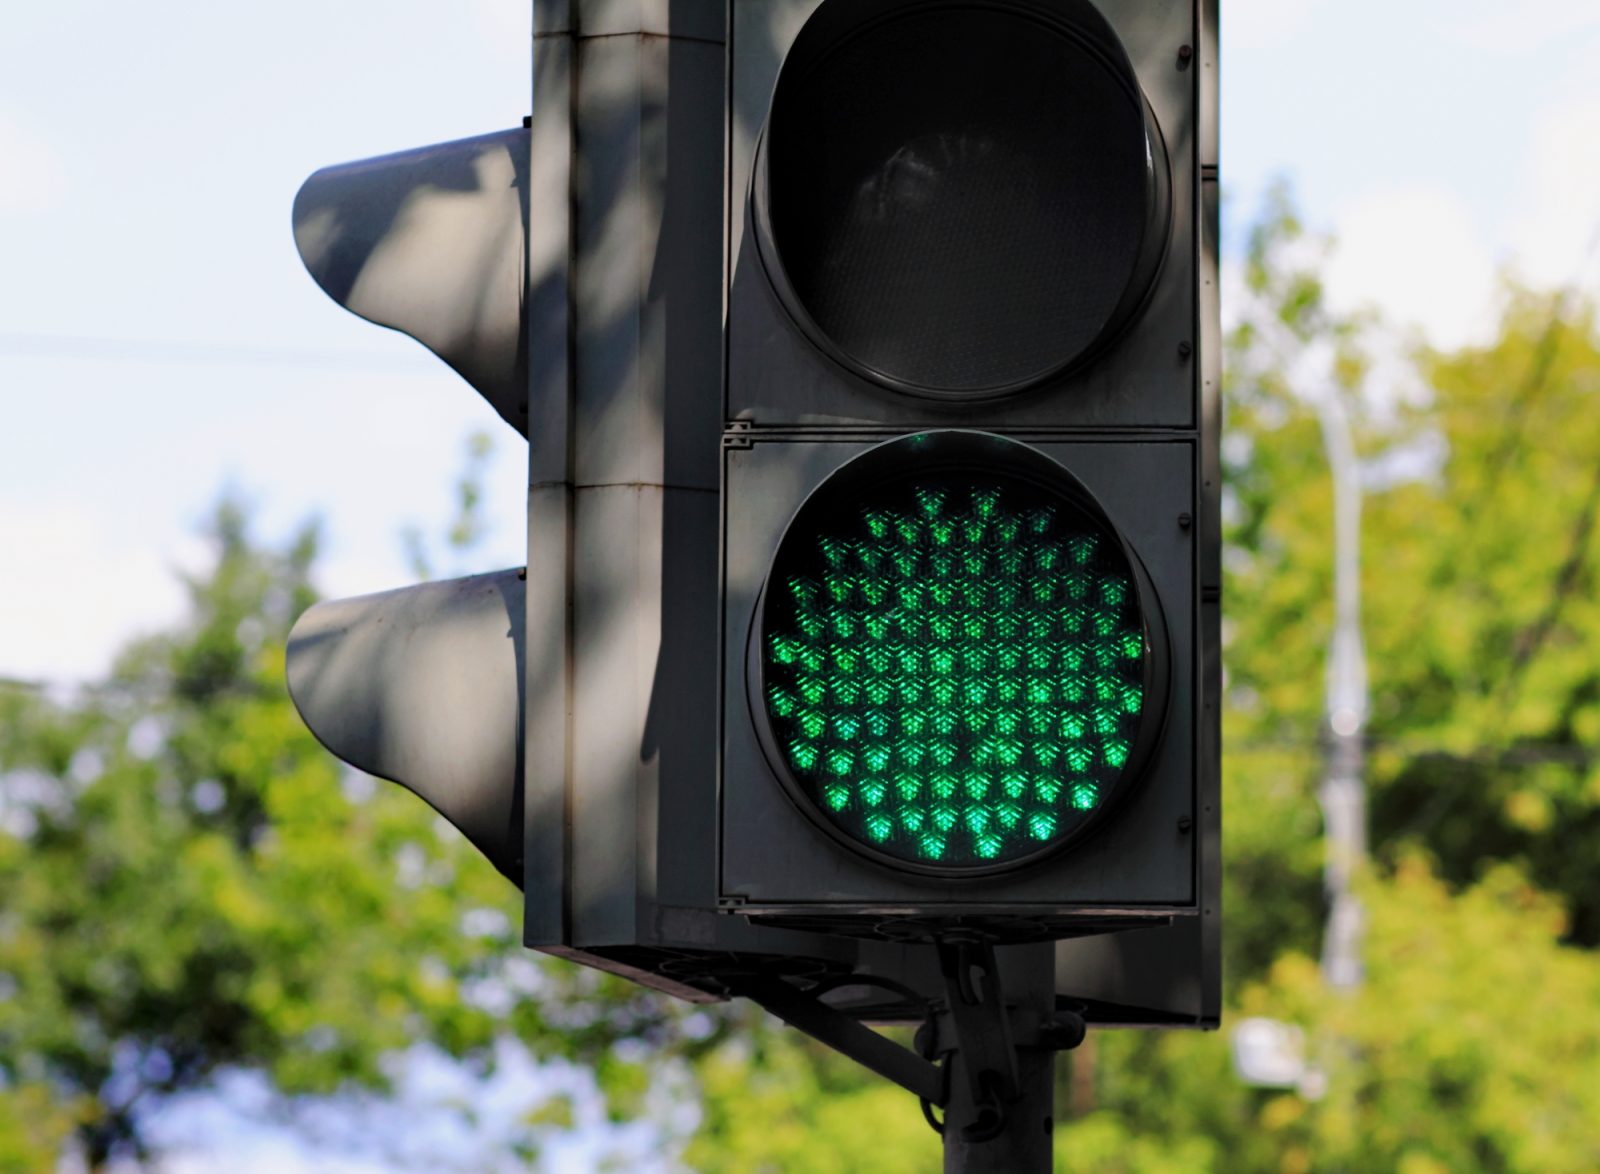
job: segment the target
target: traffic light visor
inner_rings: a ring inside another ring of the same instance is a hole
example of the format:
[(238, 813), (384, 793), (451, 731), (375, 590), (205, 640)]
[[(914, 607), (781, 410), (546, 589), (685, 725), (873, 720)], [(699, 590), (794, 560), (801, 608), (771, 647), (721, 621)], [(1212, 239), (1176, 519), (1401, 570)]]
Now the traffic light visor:
[(1134, 783), (1165, 713), (1167, 663), (1164, 628), (1139, 562), (1083, 488), (1058, 465), (1022, 444), (976, 433), (947, 432), (913, 436), (878, 447), (843, 468), (813, 494), (792, 520), (773, 560), (751, 642), (753, 691), (769, 759), (794, 800), (834, 838), (898, 868), (963, 875), (1014, 867), (1060, 848), (1089, 829)]
[(1110, 339), (1137, 311), (1161, 263), (1170, 215), (1166, 158), (1155, 123), (1120, 44), (1090, 3), (1016, 0), (906, 4), (903, 0), (826, 0), (806, 24), (784, 62), (758, 152), (752, 196), (755, 233), (764, 267), (792, 319), (813, 343), (857, 374), (900, 392), (962, 401), (979, 400), (1024, 389), (1077, 364)]

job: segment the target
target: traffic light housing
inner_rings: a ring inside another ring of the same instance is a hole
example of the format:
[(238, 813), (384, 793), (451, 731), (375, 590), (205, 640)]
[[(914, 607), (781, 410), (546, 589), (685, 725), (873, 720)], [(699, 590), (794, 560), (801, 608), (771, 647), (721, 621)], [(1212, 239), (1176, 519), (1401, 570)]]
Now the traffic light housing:
[(1070, 0), (735, 0), (731, 3), (726, 346), (722, 490), (722, 716), (719, 905), (751, 920), (885, 943), (983, 938), (998, 943), (1061, 939), (1059, 990), (1105, 1005), (1116, 1021), (1160, 1021), (1160, 994), (1120, 1000), (1107, 979), (1132, 955), (1161, 957), (1192, 1023), (1216, 1016), (1219, 920), (1217, 375), (1213, 4)]
[(313, 608), (290, 641), (290, 685), (308, 723), (337, 755), (417, 791), (525, 890), (525, 944), (698, 1000), (758, 991), (775, 1008), (802, 986), (866, 1019), (920, 1018), (943, 982), (928, 943), (979, 942), (1054, 953), (1058, 1000), (1100, 1023), (1214, 1025), (1218, 1002), (1218, 546), (1214, 0), (1158, 5), (1121, 0), (677, 0), (636, 4), (535, 0), (533, 115), (523, 127), (319, 171), (296, 199), (296, 241), (314, 277), (341, 306), (417, 338), (462, 374), (530, 444), (527, 567)]

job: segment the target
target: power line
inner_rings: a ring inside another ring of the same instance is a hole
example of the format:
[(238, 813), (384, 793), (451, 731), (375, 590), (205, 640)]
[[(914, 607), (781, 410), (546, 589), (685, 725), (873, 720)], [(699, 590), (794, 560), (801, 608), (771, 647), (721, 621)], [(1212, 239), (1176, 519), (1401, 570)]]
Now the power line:
[(103, 336), (0, 332), (0, 356), (100, 361), (127, 361), (173, 364), (213, 364), (243, 366), (315, 368), (380, 373), (417, 374), (436, 367), (414, 359), (341, 351), (265, 347), (233, 342), (215, 343), (192, 341), (119, 338)]

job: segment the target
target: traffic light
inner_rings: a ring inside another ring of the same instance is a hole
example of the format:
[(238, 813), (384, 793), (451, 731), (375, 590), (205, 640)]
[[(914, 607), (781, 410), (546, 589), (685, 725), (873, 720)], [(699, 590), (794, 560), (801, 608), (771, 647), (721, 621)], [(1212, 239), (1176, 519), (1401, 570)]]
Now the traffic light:
[[(311, 273), (340, 305), (421, 340), (464, 376), (529, 443), (527, 567), (314, 607), (291, 634), (289, 683), (308, 724), (337, 755), (421, 794), (524, 890), (524, 943), (695, 1000), (746, 995), (952, 1113), (977, 1145), (1002, 1102), (1048, 1114), (1048, 1052), (1081, 1040), (1083, 1023), (1214, 1026), (1219, 1006), (1219, 533), (1214, 0), (534, 0), (534, 112), (523, 128), (318, 171), (296, 199), (296, 241)], [(913, 1056), (857, 1021), (926, 1020), (927, 1049)]]
[[(726, 356), (722, 484), (722, 726), (718, 904), (757, 923), (859, 937), (886, 947), (909, 943), (1058, 941), (1058, 990), (1117, 1022), (1216, 1021), (1219, 925), (1217, 344), (1215, 258), (1214, 4), (1109, 0), (734, 0), (731, 7)], [(1126, 980), (1134, 960), (1155, 960), (1163, 981)]]

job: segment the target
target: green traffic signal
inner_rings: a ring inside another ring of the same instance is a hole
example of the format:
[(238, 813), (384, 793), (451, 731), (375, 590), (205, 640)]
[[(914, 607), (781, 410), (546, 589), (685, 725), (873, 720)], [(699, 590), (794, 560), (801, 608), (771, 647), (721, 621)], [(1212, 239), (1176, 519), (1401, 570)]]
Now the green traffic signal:
[(1134, 568), (1114, 531), (1075, 495), (995, 466), (893, 474), (812, 502), (790, 527), (769, 578), (760, 647), (761, 693), (774, 747), (796, 796), (838, 836), (889, 861), (928, 870), (982, 870), (1020, 863), (1075, 838), (1131, 782), (1153, 674)]

